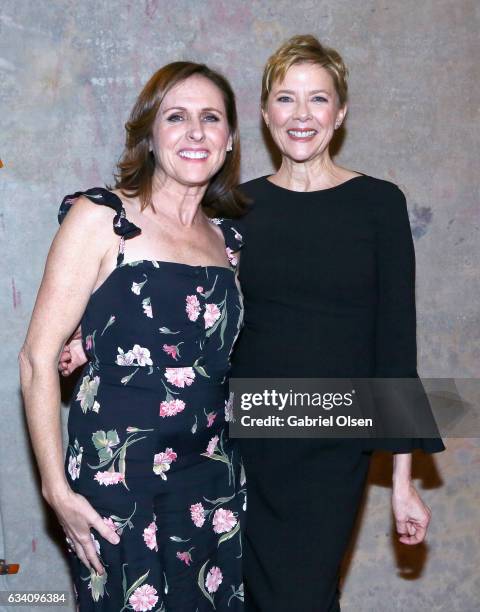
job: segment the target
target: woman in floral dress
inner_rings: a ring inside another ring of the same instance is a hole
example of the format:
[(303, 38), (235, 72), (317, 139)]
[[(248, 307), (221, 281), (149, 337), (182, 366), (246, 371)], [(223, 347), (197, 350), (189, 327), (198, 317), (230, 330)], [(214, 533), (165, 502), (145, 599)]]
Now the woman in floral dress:
[[(29, 428), (42, 479), (42, 493), (55, 512), (66, 533), (79, 610), (196, 612), (206, 610), (241, 610), (243, 601), (241, 531), (246, 500), (244, 474), (235, 443), (227, 438), (227, 421), (232, 417), (225, 384), (231, 350), (240, 329), (243, 311), (235, 270), (241, 239), (233, 221), (216, 217), (241, 215), (245, 203), (233, 187), (238, 180), (239, 148), (235, 102), (231, 88), (224, 78), (202, 65), (176, 61), (155, 73), (139, 96), (127, 125), (126, 149), (119, 166), (115, 191), (95, 188), (64, 197), (58, 217), (62, 225), (52, 244), (30, 326), (20, 357), (22, 383)], [(62, 455), (59, 385), (56, 364), (63, 345), (80, 321), (87, 362), (76, 386), (69, 417), (69, 444), (64, 464)]]

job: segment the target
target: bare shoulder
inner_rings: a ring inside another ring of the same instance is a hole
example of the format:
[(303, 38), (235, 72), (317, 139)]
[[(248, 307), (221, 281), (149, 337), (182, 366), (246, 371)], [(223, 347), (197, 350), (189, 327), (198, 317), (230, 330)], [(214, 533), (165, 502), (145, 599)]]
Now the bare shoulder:
[(113, 234), (112, 225), (115, 211), (107, 206), (98, 204), (93, 202), (85, 196), (79, 196), (69, 210), (59, 230), (59, 233), (74, 233), (80, 235), (90, 234), (104, 238)]
[(52, 243), (52, 254), (61, 253), (63, 258), (73, 256), (78, 258), (86, 264), (94, 265), (98, 270), (98, 265), (109, 252), (117, 252), (120, 237), (114, 233), (113, 222), (115, 211), (108, 206), (96, 203), (84, 196), (80, 196), (76, 199), (69, 209)]

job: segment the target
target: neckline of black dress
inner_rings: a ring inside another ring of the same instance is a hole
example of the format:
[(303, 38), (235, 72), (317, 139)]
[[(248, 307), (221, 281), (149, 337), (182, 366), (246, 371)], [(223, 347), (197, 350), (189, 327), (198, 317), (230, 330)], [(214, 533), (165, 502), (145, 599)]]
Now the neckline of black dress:
[(333, 192), (349, 186), (353, 183), (359, 179), (367, 178), (367, 175), (363, 174), (359, 174), (359, 175), (351, 178), (335, 186), (327, 188), (317, 190), (309, 191), (298, 191), (279, 186), (271, 181), (269, 179), (271, 175), (266, 175), (261, 178), (266, 184), (274, 189), (281, 191), (285, 193), (298, 195), (300, 196), (317, 195), (325, 193)]

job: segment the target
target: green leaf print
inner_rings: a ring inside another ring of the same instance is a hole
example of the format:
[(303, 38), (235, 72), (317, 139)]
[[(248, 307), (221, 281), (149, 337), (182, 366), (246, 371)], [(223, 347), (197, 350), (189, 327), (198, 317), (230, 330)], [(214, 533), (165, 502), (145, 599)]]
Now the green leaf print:
[(231, 587), (233, 593), (228, 600), (227, 604), (228, 608), (232, 599), (236, 598), (243, 602), (244, 600), (244, 587), (242, 582), (240, 585), (237, 590), (232, 584)]
[(170, 536), (170, 540), (171, 540), (178, 543), (183, 543), (187, 542), (191, 540), (191, 538), (187, 539), (183, 539), (177, 536)]
[(218, 274), (215, 278), (212, 288), (206, 292), (205, 292), (201, 294), (204, 299), (208, 299), (213, 293), (215, 289), (216, 283), (218, 278)]
[(126, 450), (126, 446), (122, 446), (122, 448), (119, 455), (119, 464), (118, 462), (119, 472), (122, 473), (125, 477), (125, 466)]
[(125, 385), (131, 380), (134, 375), (138, 372), (139, 368), (137, 367), (131, 374), (127, 376), (122, 378), (120, 382)]
[(203, 367), (198, 365), (194, 365), (193, 368), (201, 375), (207, 378), (210, 378), (206, 371)]
[[(147, 578), (149, 574), (149, 570), (147, 570), (147, 572), (137, 579), (129, 588), (124, 596), (124, 604), (127, 605), (128, 600), (130, 596), (135, 590), (143, 584)], [(123, 564), (126, 565), (128, 564)]]
[(240, 521), (238, 521), (234, 528), (231, 531), (224, 534), (220, 537), (218, 543), (218, 547), (222, 543), (230, 539), (239, 532), (240, 528)]
[(206, 567), (209, 562), (209, 560), (207, 560), (202, 567), (199, 572), (198, 577), (198, 585), (204, 596), (209, 600), (212, 605), (214, 609), (216, 609), (214, 603), (212, 596), (206, 591), (204, 584), (205, 580), (204, 581), (204, 576)]
[(115, 321), (115, 316), (113, 315), (112, 314), (108, 321), (103, 330), (101, 333), (101, 335), (102, 337), (104, 333)]
[(210, 459), (220, 461), (230, 465), (230, 461), (229, 460), (227, 456), (215, 454), (210, 455), (207, 453), (201, 453), (201, 455), (206, 457)]
[(220, 329), (220, 339), (221, 343), (218, 349), (216, 350), (220, 350), (223, 348), (224, 344), (224, 336), (227, 324), (228, 316), (226, 308), (225, 311), (225, 315), (222, 321)]
[(211, 500), (205, 497), (203, 497), (204, 500), (209, 503), (216, 505), (221, 505), (227, 503), (233, 499), (234, 499), (235, 495), (236, 494), (230, 495), (232, 496), (218, 498), (214, 500)]
[(212, 327), (209, 328), (206, 332), (206, 337), (210, 337), (218, 328), (223, 322), (227, 314), (226, 303), (228, 292), (227, 290), (224, 299), (220, 303), (216, 304), (217, 308), (221, 311), (221, 315), (217, 320)]
[(181, 332), (179, 331), (172, 331), (168, 328), (166, 327), (163, 327), (159, 328), (160, 333), (165, 334), (177, 334)]

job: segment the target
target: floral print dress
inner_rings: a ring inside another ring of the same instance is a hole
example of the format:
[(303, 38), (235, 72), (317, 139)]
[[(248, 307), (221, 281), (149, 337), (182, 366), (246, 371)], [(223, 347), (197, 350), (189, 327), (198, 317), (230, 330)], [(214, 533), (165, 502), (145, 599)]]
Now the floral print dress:
[(117, 545), (110, 544), (92, 528), (91, 536), (106, 573), (90, 572), (70, 549), (70, 558), (79, 610), (190, 612), (217, 610), (239, 611), (243, 608), (242, 557), (242, 530), (246, 505), (246, 481), (235, 440), (228, 440), (227, 429), (232, 412), (226, 384), (230, 355), (242, 323), (243, 311), (241, 296), (236, 281), (236, 252), (241, 246), (241, 238), (230, 219), (211, 219), (222, 229), (231, 267), (190, 265), (156, 260), (124, 261), (125, 241), (138, 235), (141, 230), (127, 220), (120, 198), (106, 189), (96, 188), (65, 197), (59, 210), (60, 223), (79, 195), (116, 210), (112, 228), (121, 238), (116, 269), (91, 296), (81, 322), (84, 347), (89, 357), (74, 391), (68, 422), (69, 443), (64, 466), (72, 489), (86, 497), (120, 539)]

